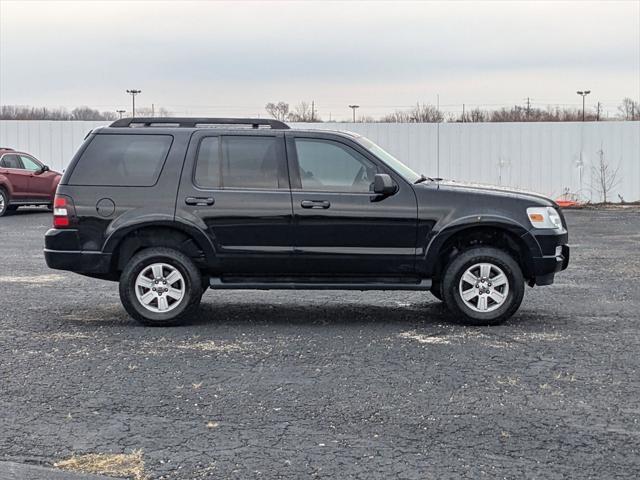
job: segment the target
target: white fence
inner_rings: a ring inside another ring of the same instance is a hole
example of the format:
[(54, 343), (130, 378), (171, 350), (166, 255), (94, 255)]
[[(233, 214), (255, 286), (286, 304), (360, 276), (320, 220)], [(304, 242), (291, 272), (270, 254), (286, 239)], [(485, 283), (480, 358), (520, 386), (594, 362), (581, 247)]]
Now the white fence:
[[(601, 196), (596, 186), (599, 179), (595, 169), (602, 156), (611, 171), (618, 170), (609, 200), (619, 201), (618, 194), (628, 201), (640, 200), (640, 122), (564, 122), (557, 123), (408, 124), (352, 123), (291, 124), (296, 127), (350, 130), (367, 136), (420, 173), (452, 179), (510, 186), (541, 192), (555, 199), (566, 191), (580, 195), (583, 200), (600, 201)], [(0, 145), (28, 151), (55, 169), (64, 169), (88, 131), (109, 122), (53, 121), (0, 121)]]

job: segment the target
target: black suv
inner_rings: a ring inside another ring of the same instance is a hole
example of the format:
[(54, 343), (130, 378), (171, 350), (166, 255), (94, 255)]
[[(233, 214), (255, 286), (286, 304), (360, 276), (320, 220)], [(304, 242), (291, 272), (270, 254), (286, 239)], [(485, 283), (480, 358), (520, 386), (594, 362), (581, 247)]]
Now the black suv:
[(566, 268), (569, 258), (568, 235), (564, 219), (555, 202), (538, 195), (444, 181), (417, 174), (367, 138), (353, 133), (315, 130), (293, 130), (280, 121), (253, 119), (172, 118), (122, 119), (90, 133), (72, 160), (58, 188), (54, 206), (54, 228), (45, 233), (45, 259), (51, 268), (69, 270), (93, 277), (119, 281), (121, 301), (131, 317), (150, 325), (170, 325), (195, 313), (205, 289), (303, 289), (428, 290), (447, 305), (456, 317), (473, 324), (495, 324), (510, 317), (521, 304), (525, 285), (550, 285), (556, 272)]

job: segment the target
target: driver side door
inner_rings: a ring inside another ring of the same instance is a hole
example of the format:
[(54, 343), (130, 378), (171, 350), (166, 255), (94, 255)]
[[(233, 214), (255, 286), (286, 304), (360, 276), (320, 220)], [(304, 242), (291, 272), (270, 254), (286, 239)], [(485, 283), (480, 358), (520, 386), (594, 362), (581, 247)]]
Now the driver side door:
[[(414, 273), (417, 217), (417, 201), (411, 186), (363, 148), (343, 137), (329, 134), (306, 134), (302, 132), (287, 132), (287, 154), (291, 179), (294, 225), (294, 262), (298, 275), (382, 275), (391, 276)], [(388, 173), (400, 188), (391, 196), (382, 197), (373, 193), (373, 178), (376, 173)]]
[(32, 157), (24, 155), (20, 155), (24, 169), (29, 172), (28, 189), (28, 197), (33, 200), (37, 200), (42, 201), (51, 199), (51, 172), (42, 172), (43, 165)]

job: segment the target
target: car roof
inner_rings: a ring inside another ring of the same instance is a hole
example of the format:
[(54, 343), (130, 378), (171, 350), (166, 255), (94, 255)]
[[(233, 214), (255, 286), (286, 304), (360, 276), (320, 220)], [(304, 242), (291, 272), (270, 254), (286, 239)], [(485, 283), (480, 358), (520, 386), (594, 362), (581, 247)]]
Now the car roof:
[(185, 131), (189, 132), (198, 131), (240, 132), (244, 133), (251, 132), (260, 134), (275, 131), (290, 131), (298, 133), (319, 134), (332, 134), (348, 138), (357, 138), (362, 136), (356, 133), (344, 130), (339, 130), (316, 128), (291, 128), (283, 122), (271, 119), (241, 118), (204, 118), (182, 117), (138, 117), (134, 118), (124, 118), (114, 122), (107, 127), (96, 128), (92, 133), (125, 133), (124, 129), (129, 133), (165, 133), (179, 131)]
[(19, 151), (9, 147), (0, 147), (0, 155), (9, 154), (22, 154), (32, 156), (26, 152)]

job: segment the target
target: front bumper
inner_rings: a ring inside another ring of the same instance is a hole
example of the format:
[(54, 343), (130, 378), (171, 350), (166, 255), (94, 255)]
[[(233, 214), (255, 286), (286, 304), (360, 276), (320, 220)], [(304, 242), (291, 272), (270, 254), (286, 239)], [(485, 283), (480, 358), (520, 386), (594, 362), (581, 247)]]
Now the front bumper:
[(47, 265), (51, 268), (55, 269), (72, 271), (77, 273), (86, 274), (106, 274), (110, 272), (111, 266), (111, 254), (103, 253), (99, 251), (95, 251), (81, 250), (80, 243), (77, 230), (71, 229), (49, 229), (45, 235), (45, 245), (44, 254)]
[(554, 281), (555, 274), (567, 268), (569, 263), (570, 255), (570, 248), (568, 244), (568, 232), (565, 230), (559, 233), (554, 231), (535, 231), (535, 229), (530, 232), (538, 244), (542, 255), (532, 257), (532, 273), (534, 278), (532, 283), (539, 286), (552, 284)]

